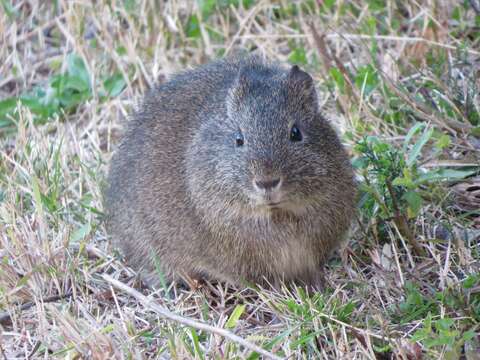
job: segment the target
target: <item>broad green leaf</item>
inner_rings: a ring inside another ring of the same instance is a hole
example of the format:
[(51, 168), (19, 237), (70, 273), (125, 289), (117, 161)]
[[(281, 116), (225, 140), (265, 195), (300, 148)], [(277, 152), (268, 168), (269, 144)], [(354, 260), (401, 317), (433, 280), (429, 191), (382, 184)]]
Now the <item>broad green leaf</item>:
[(110, 97), (115, 97), (120, 94), (125, 87), (126, 85), (125, 79), (121, 73), (115, 73), (115, 74), (109, 77), (104, 81), (103, 85), (106, 91)]
[(76, 77), (80, 78), (86, 88), (90, 89), (91, 87), (90, 80), (90, 76), (88, 71), (82, 58), (72, 52), (67, 58), (67, 72), (69, 76)]
[(324, 1), (323, 2), (323, 6), (324, 6), (328, 9), (330, 10), (335, 5), (336, 1), (337, 0), (326, 0)]
[(403, 195), (403, 199), (407, 201), (408, 205), (409, 205), (408, 212), (409, 217), (412, 218), (416, 217), (422, 206), (422, 202), (423, 202), (422, 198), (417, 192), (413, 191), (408, 191)]
[(85, 81), (82, 77), (74, 75), (75, 76), (67, 76), (63, 77), (63, 80), (62, 85), (64, 89), (62, 90), (72, 90), (77, 91), (82, 93), (85, 92), (89, 93), (90, 91), (90, 87), (89, 83)]
[(70, 238), (70, 240), (72, 243), (76, 243), (82, 240), (90, 233), (91, 229), (91, 225), (88, 223), (81, 226), (81, 227), (75, 230), (72, 234)]
[(462, 338), (464, 341), (468, 341), (474, 338), (477, 334), (476, 332), (472, 330), (467, 330), (469, 331), (464, 332), (462, 336)]
[(197, 16), (195, 15), (191, 15), (187, 23), (186, 31), (187, 37), (194, 38), (199, 38), (201, 35), (199, 24), (199, 20)]
[(407, 162), (407, 166), (412, 166), (419, 156), (423, 147), (426, 144), (433, 134), (434, 130), (435, 129), (431, 128), (429, 129), (425, 129), (425, 130), (420, 138), (415, 144), (411, 150), (408, 155)]
[(202, 15), (202, 18), (204, 21), (207, 20), (210, 15), (215, 11), (215, 7), (217, 2), (216, 0), (197, 0), (197, 3)]
[(225, 326), (227, 327), (225, 328), (234, 328), (236, 325), (240, 317), (244, 311), (245, 309), (245, 305), (243, 304), (239, 304), (241, 305), (237, 305), (230, 316)]
[(442, 134), (437, 140), (435, 144), (435, 146), (439, 149), (444, 149), (446, 148), (450, 145), (451, 141), (450, 136), (446, 135), (447, 134)]
[(291, 63), (304, 65), (307, 64), (307, 59), (305, 49), (302, 47), (297, 47), (289, 54), (289, 58), (288, 59)]
[(421, 174), (416, 181), (419, 184), (432, 181), (451, 181), (463, 179), (467, 177), (475, 174), (479, 172), (480, 168), (478, 169), (461, 170), (453, 169), (443, 169), (433, 170), (426, 173)]
[(3, 119), (6, 115), (11, 113), (16, 109), (17, 105), (17, 102), (20, 100), (16, 97), (11, 97), (0, 101), (0, 119)]
[(437, 330), (441, 330), (445, 331), (450, 330), (450, 329), (454, 324), (454, 323), (453, 319), (449, 318), (440, 318), (442, 319), (438, 319), (435, 323), (435, 327)]
[(473, 287), (476, 283), (480, 281), (480, 274), (476, 275), (469, 275), (463, 282), (463, 288), (465, 289), (469, 289)]

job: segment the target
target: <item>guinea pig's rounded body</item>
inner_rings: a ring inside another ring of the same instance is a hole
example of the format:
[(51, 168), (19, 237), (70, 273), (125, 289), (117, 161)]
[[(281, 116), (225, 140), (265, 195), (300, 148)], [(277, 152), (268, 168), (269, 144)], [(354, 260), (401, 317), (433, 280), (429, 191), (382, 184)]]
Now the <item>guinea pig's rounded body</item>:
[(235, 283), (247, 282), (276, 284), (283, 280), (315, 285), (323, 263), (331, 252), (344, 238), (354, 214), (355, 185), (349, 160), (336, 134), (320, 114), (312, 78), (295, 66), (288, 69), (265, 63), (255, 56), (218, 61), (180, 75), (150, 91), (129, 123), (122, 141), (112, 159), (105, 198), (108, 231), (129, 262), (150, 283), (158, 283), (157, 268), (170, 280), (184, 277), (217, 279)]

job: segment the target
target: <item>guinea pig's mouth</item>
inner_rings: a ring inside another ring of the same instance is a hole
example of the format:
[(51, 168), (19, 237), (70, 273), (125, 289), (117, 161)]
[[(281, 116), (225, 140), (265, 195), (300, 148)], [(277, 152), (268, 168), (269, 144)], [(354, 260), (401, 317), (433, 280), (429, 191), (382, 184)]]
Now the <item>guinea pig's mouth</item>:
[(252, 210), (261, 214), (279, 212), (284, 212), (293, 214), (299, 216), (303, 216), (307, 212), (308, 208), (305, 203), (301, 202), (300, 203), (292, 202), (287, 196), (283, 196), (275, 199), (271, 199), (263, 197), (252, 197), (251, 202)]
[(279, 201), (275, 202), (265, 202), (263, 205), (263, 206), (272, 208), (276, 208), (281, 207), (282, 201)]
[(287, 209), (289, 206), (289, 202), (283, 197), (277, 197), (273, 198), (267, 197), (257, 197), (252, 199), (252, 203), (253, 207), (258, 209), (261, 210), (272, 210)]
[(263, 194), (255, 194), (250, 196), (251, 202), (253, 206), (259, 208), (263, 209), (268, 208), (280, 208), (287, 203), (285, 198), (282, 194), (278, 193), (265, 193)]

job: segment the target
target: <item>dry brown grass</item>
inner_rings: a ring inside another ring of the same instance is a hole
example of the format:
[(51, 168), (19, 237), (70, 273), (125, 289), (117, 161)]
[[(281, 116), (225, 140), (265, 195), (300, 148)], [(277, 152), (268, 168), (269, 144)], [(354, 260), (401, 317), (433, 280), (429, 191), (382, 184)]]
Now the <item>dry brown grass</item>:
[[(326, 292), (308, 295), (301, 289), (274, 292), (257, 289), (227, 289), (223, 284), (205, 284), (198, 289), (188, 290), (172, 287), (154, 292), (143, 287), (110, 246), (102, 222), (101, 188), (109, 158), (131, 108), (149, 87), (176, 71), (241, 48), (255, 50), (274, 60), (301, 62), (317, 79), (325, 110), (342, 133), (349, 149), (366, 135), (375, 135), (400, 148), (409, 127), (418, 122), (430, 124), (437, 131), (422, 153), (419, 167), (475, 168), (480, 162), (478, 133), (480, 49), (478, 2), (471, 0), (462, 5), (446, 1), (338, 1), (331, 9), (321, 10), (325, 1), (257, 1), (246, 8), (229, 0), (208, 12), (207, 1), (75, 1), (1, 0), (0, 5), (0, 100), (0, 149), (0, 324), (2, 331), (0, 354), (4, 358), (153, 358), (168, 359), (203, 358), (214, 359), (253, 358), (249, 350), (212, 333), (193, 330), (165, 320), (128, 295), (111, 287), (100, 275), (108, 273), (176, 313), (224, 329), (229, 319), (234, 333), (285, 358), (400, 359), (478, 357), (480, 309), (480, 223), (474, 209), (461, 205), (475, 194), (475, 184), (462, 187), (462, 204), (451, 201), (449, 183), (422, 188), (423, 208), (407, 223), (423, 254), (418, 256), (398, 222), (360, 214), (351, 239), (325, 268)], [(71, 52), (82, 58), (91, 84), (101, 83), (107, 75), (120, 74), (126, 86), (118, 96), (105, 96), (98, 84), (77, 104), (50, 119), (41, 119), (27, 103), (6, 115), (1, 112), (6, 100), (49, 86), (55, 75), (64, 73)], [(353, 76), (370, 64), (377, 73), (376, 89), (367, 97), (368, 82), (356, 84)], [(332, 80), (331, 67), (345, 76), (344, 88)], [(449, 144), (437, 152), (434, 144), (443, 135), (448, 135)], [(246, 306), (238, 321), (231, 320), (232, 313), (242, 304)], [(313, 38), (310, 22), (323, 37), (320, 43)]]

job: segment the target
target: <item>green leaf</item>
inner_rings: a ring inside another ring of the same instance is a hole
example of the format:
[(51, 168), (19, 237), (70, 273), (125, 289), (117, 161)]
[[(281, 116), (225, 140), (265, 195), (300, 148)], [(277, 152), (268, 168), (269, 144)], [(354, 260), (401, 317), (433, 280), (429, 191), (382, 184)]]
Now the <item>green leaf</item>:
[(110, 324), (106, 326), (99, 330), (103, 334), (108, 334), (114, 331), (116, 328), (114, 324)]
[(115, 49), (118, 55), (123, 56), (127, 54), (127, 50), (126, 50), (125, 46), (121, 45), (122, 46), (119, 46)]
[(392, 183), (394, 185), (399, 186), (403, 186), (409, 189), (413, 189), (416, 185), (413, 179), (412, 173), (409, 168), (404, 168), (403, 171), (403, 176), (395, 178)]
[(135, 12), (137, 8), (138, 4), (137, 4), (136, 0), (123, 0), (123, 3), (126, 11), (131, 14)]
[(305, 49), (302, 47), (296, 47), (289, 55), (289, 59), (288, 57), (289, 62), (296, 64), (300, 64), (304, 65), (307, 64), (307, 59)]
[(407, 161), (406, 163), (408, 167), (412, 166), (419, 156), (423, 147), (433, 135), (434, 130), (435, 129), (431, 128), (429, 129), (425, 129), (425, 130), (420, 138), (415, 144), (411, 150), (408, 155)]
[(323, 2), (323, 6), (324, 6), (328, 9), (330, 10), (335, 5), (336, 1), (337, 0), (324, 0)]
[(355, 77), (355, 83), (358, 88), (362, 90), (365, 97), (369, 95), (378, 85), (378, 76), (376, 70), (370, 65), (366, 65), (368, 66), (361, 67), (358, 71)]
[(430, 312), (429, 312), (425, 319), (423, 321), (423, 326), (414, 332), (411, 339), (414, 341), (423, 341), (426, 339), (431, 338), (433, 333), (431, 325), (432, 321), (432, 316)]
[(294, 341), (290, 343), (290, 349), (296, 349), (300, 347), (304, 344), (309, 342), (323, 332), (323, 330), (321, 330), (314, 332), (310, 333), (306, 333), (301, 336)]
[(43, 219), (44, 215), (43, 210), (42, 198), (40, 188), (38, 183), (38, 179), (34, 176), (33, 175), (32, 180), (33, 196), (36, 210), (40, 219)]
[(89, 83), (86, 83), (82, 77), (74, 75), (75, 76), (64, 76), (62, 80), (63, 91), (69, 90), (73, 90), (81, 93), (88, 92), (90, 91), (90, 87)]
[(469, 331), (464, 332), (462, 336), (462, 338), (464, 341), (468, 341), (474, 338), (477, 334), (476, 332), (472, 330), (467, 330)]
[(404, 153), (406, 153), (408, 149), (408, 145), (409, 145), (411, 140), (413, 136), (426, 126), (425, 123), (422, 123), (418, 122), (412, 127), (411, 127), (406, 136), (404, 140), (404, 143), (402, 149)]
[(207, 20), (210, 15), (214, 12), (217, 1), (215, 0), (197, 0), (197, 3), (202, 15), (202, 18), (204, 21)]
[(82, 83), (83, 83), (83, 87), (87, 89), (91, 89), (90, 76), (84, 62), (82, 58), (72, 52), (67, 58), (67, 72), (69, 76), (75, 77), (79, 78)]
[(369, 0), (368, 2), (367, 0), (368, 6), (370, 11), (380, 11), (385, 10), (387, 5), (386, 5), (384, 0)]
[(398, 177), (393, 180), (392, 184), (396, 186), (403, 186), (407, 188), (411, 188), (415, 187), (415, 185), (412, 180), (411, 178), (403, 177)]
[(469, 289), (473, 287), (476, 283), (480, 281), (480, 275), (469, 275), (463, 282), (463, 288), (465, 289)]
[[(295, 327), (291, 327), (269, 341), (264, 347), (265, 349), (269, 350), (273, 348), (273, 346), (290, 336), (292, 332), (293, 332), (297, 329)], [(249, 360), (255, 360), (260, 358), (259, 354), (255, 352), (252, 352), (250, 356), (246, 359)]]
[(76, 243), (82, 240), (90, 233), (91, 229), (91, 225), (88, 223), (81, 226), (81, 227), (75, 230), (72, 234), (70, 238), (70, 240), (72, 243)]
[(446, 331), (450, 330), (454, 323), (453, 319), (449, 318), (441, 318), (435, 322), (435, 328), (440, 331)]
[(343, 93), (345, 90), (345, 80), (343, 75), (337, 68), (333, 67), (330, 70), (330, 75), (333, 79), (341, 92)]
[(199, 38), (201, 35), (199, 24), (199, 20), (197, 16), (195, 15), (191, 15), (188, 20), (186, 30), (187, 37), (194, 38)]
[(11, 113), (16, 109), (17, 105), (17, 102), (20, 100), (16, 97), (11, 97), (0, 101), (0, 119), (3, 119), (6, 115)]
[(354, 169), (363, 169), (367, 168), (369, 164), (369, 160), (367, 157), (363, 156), (359, 156), (359, 157), (354, 158), (351, 162)]
[(239, 304), (241, 305), (237, 305), (230, 316), (225, 326), (227, 328), (234, 328), (236, 325), (240, 317), (244, 311), (245, 309), (245, 305), (243, 304)]
[(449, 136), (446, 134), (442, 134), (437, 140), (435, 144), (436, 147), (441, 150), (447, 148), (451, 143), (451, 141), (450, 136)]
[(416, 182), (419, 184), (427, 182), (436, 181), (451, 181), (460, 180), (472, 175), (478, 173), (480, 169), (470, 170), (462, 170), (443, 168), (445, 169), (438, 169), (430, 171), (426, 173), (421, 174), (418, 178)]
[(16, 106), (14, 106), (9, 112), (6, 108), (6, 105), (4, 109), (5, 110), (4, 114), (1, 109), (0, 112), (0, 129), (5, 128), (12, 127), (10, 126), (14, 125), (14, 119), (13, 115), (16, 108)]
[(409, 191), (404, 194), (402, 198), (407, 201), (409, 208), (408, 207), (408, 212), (409, 218), (415, 218), (418, 214), (422, 206), (422, 202), (423, 202), (422, 198), (417, 192), (413, 191)]
[(5, 12), (10, 19), (11, 21), (16, 15), (17, 17), (17, 13), (12, 5), (10, 1), (6, 0), (1, 0), (0, 2)]
[(195, 351), (195, 355), (196, 354), (201, 358), (199, 359), (203, 359), (205, 358), (202, 350), (200, 346), (199, 338), (197, 334), (195, 329), (191, 328), (191, 333)]
[(115, 73), (115, 74), (106, 79), (103, 84), (105, 90), (111, 98), (112, 97), (116, 97), (122, 92), (126, 85), (126, 81), (121, 73)]
[(165, 274), (164, 273), (159, 259), (157, 254), (154, 254), (152, 251), (152, 255), (154, 262), (156, 273), (164, 290), (165, 294), (165, 296), (169, 299), (171, 298), (170, 293), (168, 290), (168, 287)]
[(53, 102), (51, 103), (46, 102), (46, 99), (40, 94), (34, 94), (30, 95), (26, 95), (21, 97), (22, 105), (28, 107), (31, 112), (39, 116), (44, 119), (54, 115), (58, 110), (58, 103)]
[(473, 127), (470, 131), (470, 134), (475, 137), (480, 137), (480, 126), (475, 126), (477, 127)]

